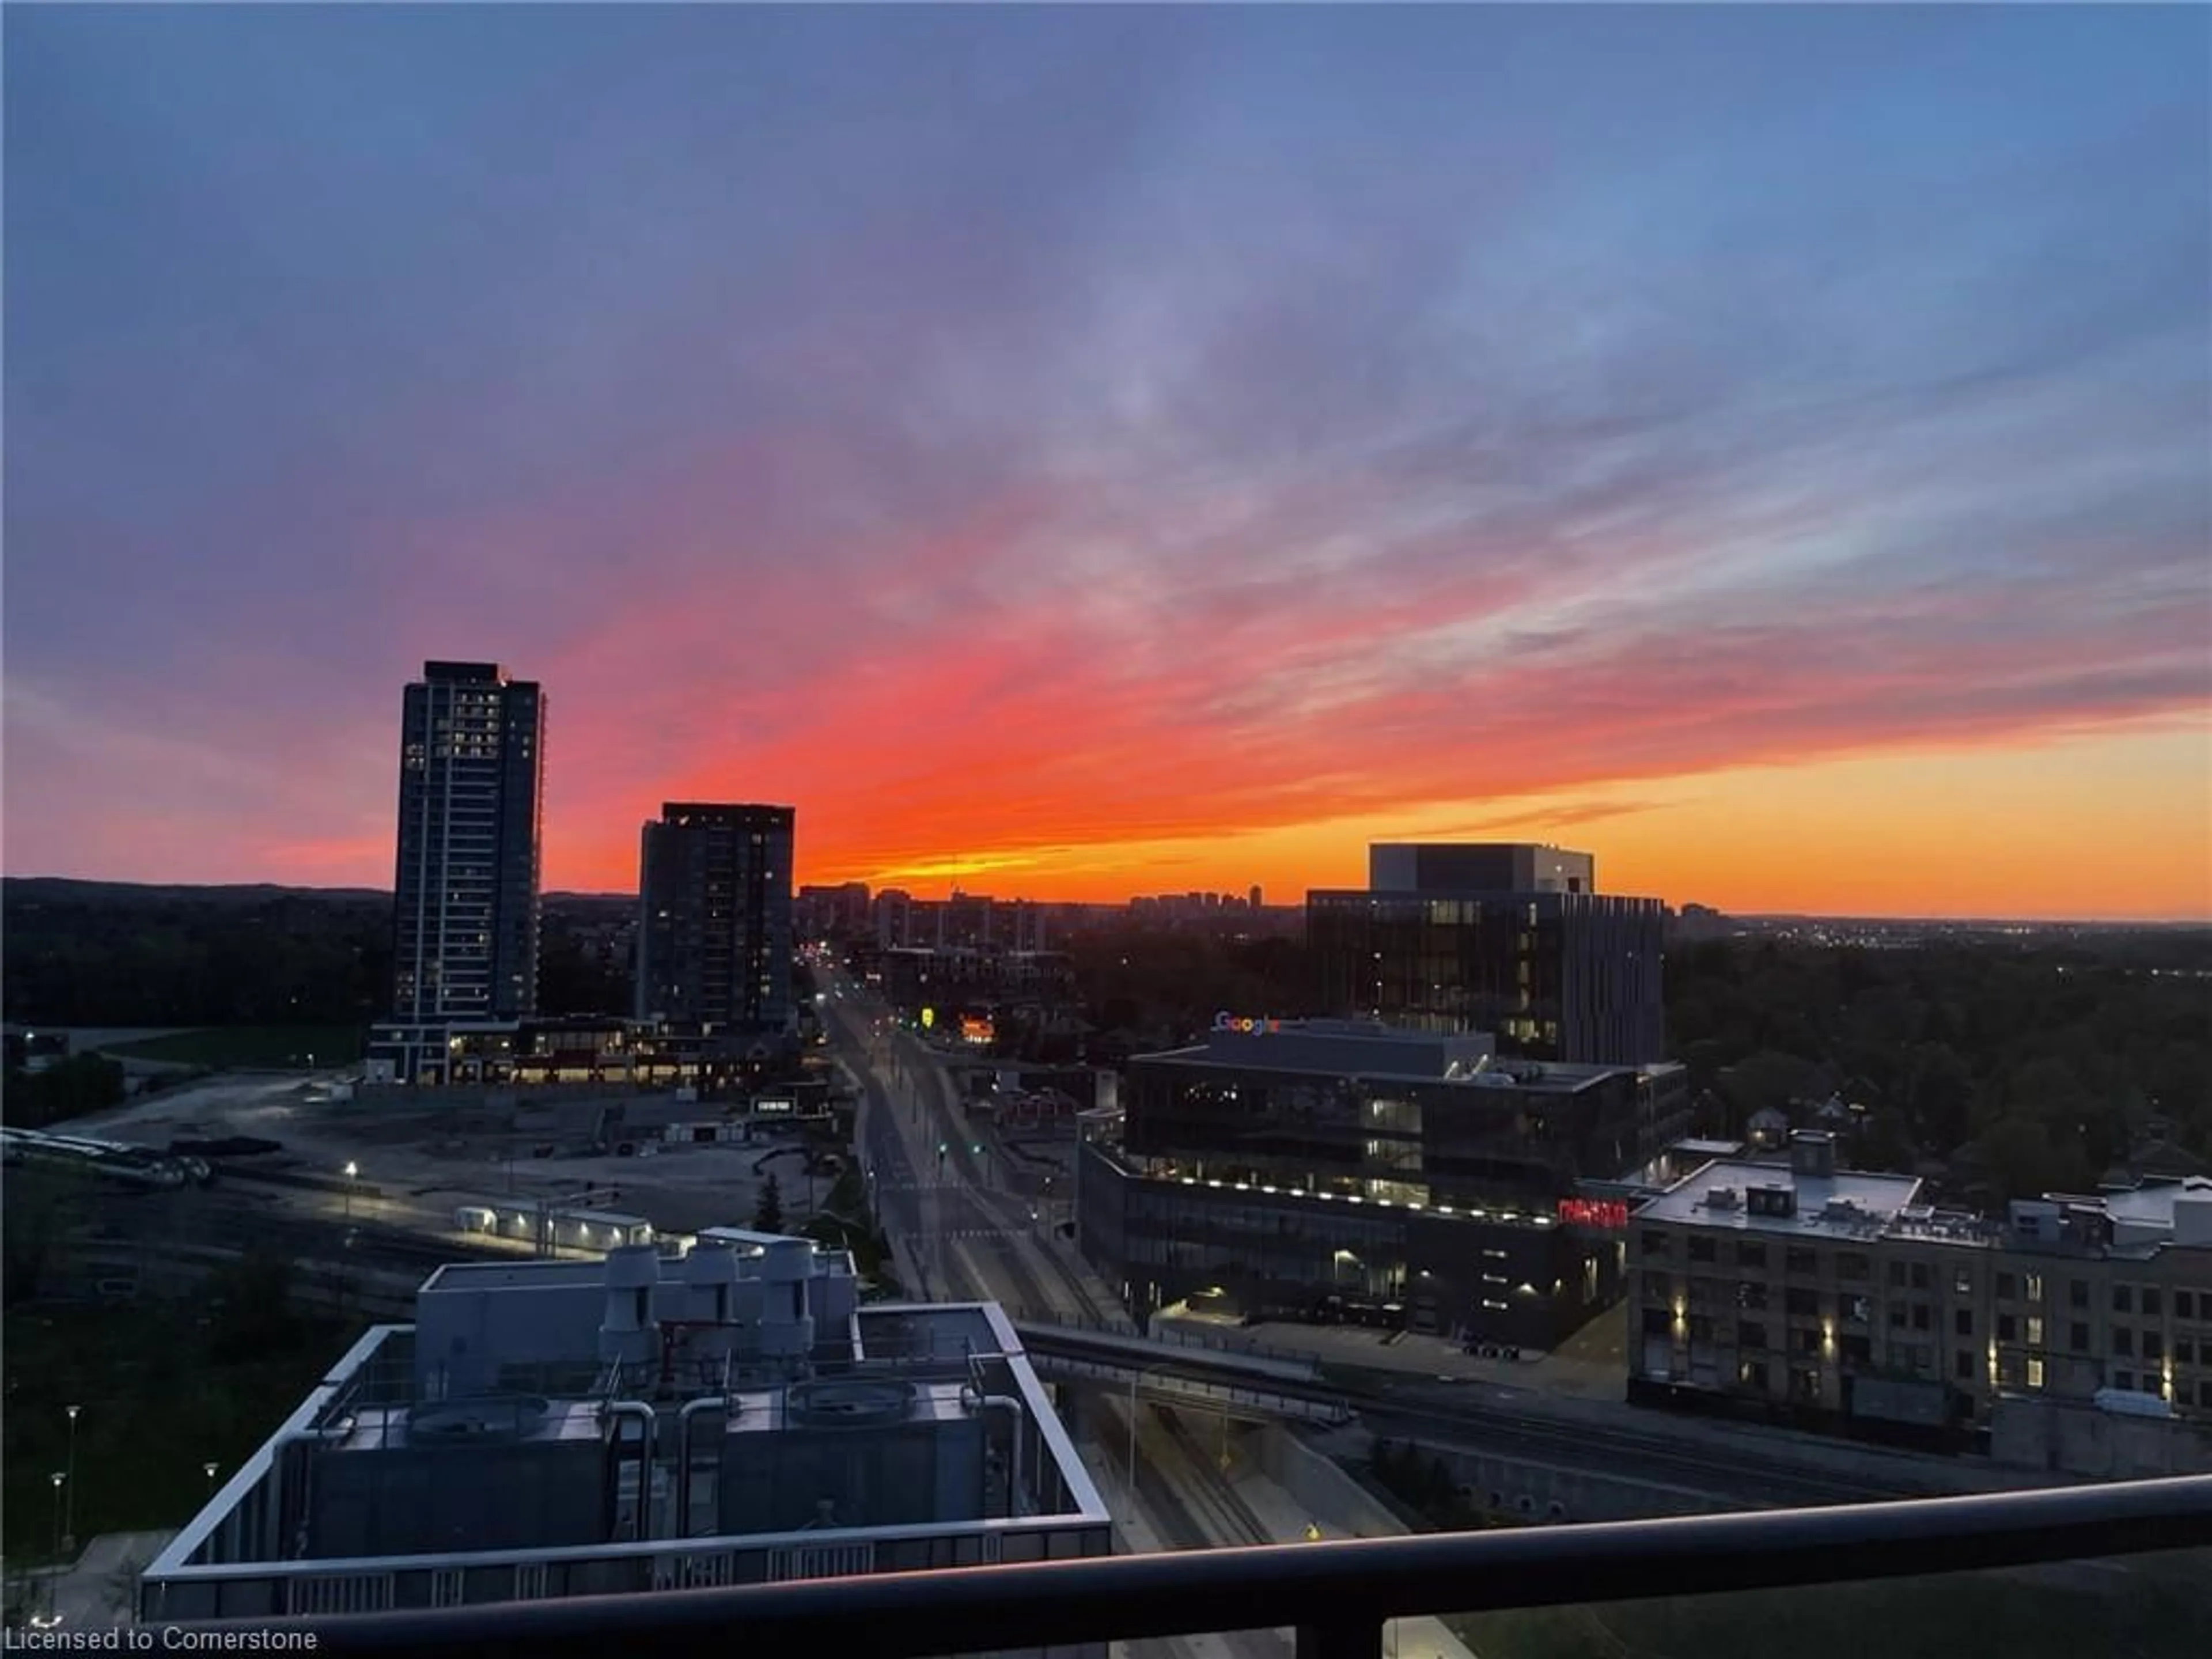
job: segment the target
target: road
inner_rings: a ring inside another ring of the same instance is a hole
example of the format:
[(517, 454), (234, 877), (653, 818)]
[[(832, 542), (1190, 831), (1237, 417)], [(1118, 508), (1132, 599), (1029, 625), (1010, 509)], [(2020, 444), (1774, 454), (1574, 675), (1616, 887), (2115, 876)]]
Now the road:
[(1107, 1319), (1110, 1315), (1083, 1285), (1079, 1272), (1049, 1243), (1028, 1199), (998, 1188), (989, 1157), (960, 1109), (957, 1089), (943, 1058), (892, 1020), (885, 1006), (848, 980), (832, 979), (831, 1000), (823, 1008), (825, 1030), (862, 1089), (855, 1138), (876, 1214), (922, 1282), (907, 1288), (933, 1300), (996, 1300), (1014, 1317)]
[[(984, 1144), (967, 1122), (945, 1059), (890, 1018), (889, 1008), (850, 981), (830, 974), (824, 1028), (862, 1089), (854, 1137), (878, 1222), (901, 1249), (902, 1271), (920, 1279), (907, 1289), (933, 1300), (995, 1300), (1013, 1317), (1081, 1321), (1127, 1328), (1119, 1310), (1102, 1305), (1075, 1265), (1050, 1241), (1027, 1198), (999, 1189)], [(1255, 1543), (1267, 1535), (1174, 1413), (1138, 1407), (1137, 1493), (1128, 1492), (1126, 1454), (1095, 1443), (1087, 1460), (1103, 1475), (1110, 1464), (1121, 1494), (1116, 1508), (1126, 1548), (1199, 1548)], [(1269, 1632), (1131, 1645), (1128, 1659), (1283, 1659), (1286, 1644)], [(1101, 1424), (1115, 1446), (1126, 1447), (1127, 1403), (1103, 1395)]]
[[(824, 1023), (864, 1090), (857, 1135), (885, 1231), (905, 1243), (925, 1281), (916, 1291), (936, 1298), (977, 1297), (998, 1301), (1016, 1316), (1098, 1318), (1104, 1314), (1031, 1224), (1027, 1200), (993, 1190), (989, 1154), (979, 1155), (943, 1058), (889, 1018), (889, 1009), (849, 981), (834, 978)], [(1371, 1388), (1285, 1384), (1282, 1392), (1333, 1401), (1350, 1398), (1373, 1433), (1616, 1479), (1626, 1474), (1752, 1507), (1841, 1504), (1899, 1495), (1894, 1483), (1805, 1468), (1781, 1455), (1769, 1461), (1722, 1456), (1681, 1437), (1559, 1418), (1513, 1389), (1468, 1383), (1443, 1396), (1378, 1379)]]

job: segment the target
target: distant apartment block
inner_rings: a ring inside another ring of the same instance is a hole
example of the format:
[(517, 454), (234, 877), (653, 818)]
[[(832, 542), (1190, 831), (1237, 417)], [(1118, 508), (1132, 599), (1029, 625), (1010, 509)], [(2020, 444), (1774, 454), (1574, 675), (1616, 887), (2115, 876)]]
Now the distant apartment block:
[(795, 811), (789, 806), (742, 804), (669, 803), (641, 834), (636, 1016), (738, 1032), (785, 1032), (795, 1024), (793, 984), (793, 919), (792, 878)]
[(1662, 981), (1665, 908), (1660, 900), (1599, 895), (1590, 854), (1529, 844), (1377, 844), (1370, 848), (1369, 888), (1309, 892), (1305, 917), (1324, 1012), (1437, 1033), (1493, 1033), (1502, 1054), (1579, 1064), (1635, 1066), (1656, 1061), (1666, 1051)]
[(811, 884), (799, 888), (794, 906), (794, 926), (800, 940), (812, 941), (833, 939), (852, 940), (862, 938), (871, 928), (871, 893), (866, 883), (850, 882), (835, 885)]
[(1031, 900), (1005, 900), (955, 890), (946, 900), (919, 900), (896, 888), (877, 895), (873, 908), (875, 941), (878, 949), (983, 952), (1038, 951), (1046, 949), (1050, 934), (1046, 906)]
[(447, 1023), (520, 1018), (536, 1008), (540, 920), (539, 894), (546, 700), (538, 684), (512, 679), (497, 664), (430, 661), (404, 694), (395, 879), (394, 963), (391, 1018), (372, 1042), (371, 1058), (384, 1073), (414, 1080), (437, 1066)]
[(1819, 1426), (1872, 1424), (1932, 1435), (1988, 1422), (2008, 1402), (2115, 1406), (2212, 1424), (2212, 1180), (2193, 1178), (2013, 1203), (2002, 1221), (1934, 1208), (1913, 1177), (1838, 1170), (1831, 1136), (1799, 1131), (1784, 1161), (1717, 1159), (1637, 1210), (1631, 1222), (1629, 1360), (1632, 1398), (1723, 1401)]

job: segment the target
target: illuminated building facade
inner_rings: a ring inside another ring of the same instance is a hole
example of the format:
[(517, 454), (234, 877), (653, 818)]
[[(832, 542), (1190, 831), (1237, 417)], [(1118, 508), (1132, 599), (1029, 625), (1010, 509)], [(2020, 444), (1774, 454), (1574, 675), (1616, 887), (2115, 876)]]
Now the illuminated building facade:
[(1423, 1031), (1493, 1033), (1501, 1053), (1532, 1059), (1598, 1065), (1642, 1065), (1665, 1053), (1662, 966), (1665, 908), (1659, 900), (1598, 895), (1593, 860), (1587, 854), (1523, 844), (1377, 845), (1370, 848), (1370, 887), (1364, 890), (1315, 890), (1307, 896), (1307, 928), (1322, 1009)]
[(1649, 1166), (1690, 1124), (1686, 1074), (1680, 1066), (1577, 1066), (1498, 1060), (1486, 1036), (1412, 1033), (1363, 1022), (1224, 1018), (1200, 1047), (1133, 1059), (1121, 1081), (1120, 1120), (1091, 1119), (1079, 1166), (1079, 1231), (1091, 1261), (1144, 1313), (1194, 1296), (1253, 1316), (1352, 1320), (1541, 1347), (1557, 1341), (1620, 1294), (1627, 1198), (1640, 1191), (1624, 1173)]
[[(738, 1038), (693, 1024), (634, 1020), (621, 1016), (578, 1015), (503, 1021), (450, 1022), (417, 1028), (380, 1025), (373, 1035), (367, 1081), (487, 1088), (628, 1085), (690, 1088), (712, 1096), (752, 1088), (776, 1073), (782, 1054), (767, 1038)], [(377, 1057), (402, 1048), (420, 1054), (412, 1073), (403, 1074)]]
[(693, 1022), (734, 1032), (783, 1034), (794, 1028), (793, 872), (795, 811), (788, 806), (669, 803), (642, 830), (636, 1013), (639, 1018)]
[(1716, 1159), (1638, 1208), (1630, 1223), (1629, 1353), (1632, 1398), (1725, 1403), (1808, 1426), (1869, 1428), (1903, 1438), (1938, 1438), (1964, 1425), (1986, 1425), (2005, 1401), (2089, 1406), (2132, 1395), (2151, 1413), (2212, 1423), (2212, 1181), (2199, 1177), (2013, 1203), (2002, 1220), (1940, 1211), (1924, 1201), (1916, 1178), (1838, 1170), (1831, 1136), (1799, 1131), (1783, 1160)]
[(368, 1056), (371, 1078), (441, 1082), (448, 1025), (526, 1017), (536, 1006), (540, 929), (540, 857), (546, 700), (538, 684), (514, 680), (497, 664), (431, 661), (404, 693), (396, 853), (391, 1018), (373, 1034)]
[(514, 1018), (531, 1013), (536, 1004), (539, 927), (540, 837), (546, 702), (538, 684), (513, 680), (499, 665), (432, 661), (404, 691), (395, 883), (394, 1018), (407, 1021)]

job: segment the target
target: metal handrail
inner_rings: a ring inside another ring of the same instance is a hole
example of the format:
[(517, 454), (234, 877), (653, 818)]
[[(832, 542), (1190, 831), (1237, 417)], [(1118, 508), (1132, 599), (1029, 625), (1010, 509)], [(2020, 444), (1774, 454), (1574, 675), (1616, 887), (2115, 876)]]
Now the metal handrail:
[(1385, 1620), (1400, 1617), (1705, 1594), (1996, 1568), (2212, 1546), (2212, 1475), (2077, 1488), (1511, 1531), (1192, 1552), (881, 1575), (739, 1588), (566, 1599), (287, 1621), (285, 1630), (313, 1631), (319, 1656), (528, 1655), (530, 1659), (601, 1659), (609, 1652), (660, 1652), (739, 1637), (771, 1650), (865, 1654), (883, 1659), (1176, 1637), (1220, 1631), (1230, 1608), (1263, 1610), (1267, 1626), (1297, 1626), (1301, 1659), (1375, 1658)]

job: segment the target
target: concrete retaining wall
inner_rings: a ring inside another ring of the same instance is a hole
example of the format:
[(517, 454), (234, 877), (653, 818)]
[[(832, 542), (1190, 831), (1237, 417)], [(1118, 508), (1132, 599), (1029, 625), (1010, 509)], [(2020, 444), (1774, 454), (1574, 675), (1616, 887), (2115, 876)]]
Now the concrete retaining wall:
[(2212, 1445), (2200, 1428), (2179, 1419), (2130, 1416), (2105, 1412), (2094, 1406), (2070, 1402), (2008, 1399), (1999, 1401), (1991, 1419), (1993, 1460), (2009, 1468), (2110, 1480), (2125, 1480), (2212, 1472)]
[(1325, 1528), (1365, 1537), (1404, 1536), (1410, 1528), (1332, 1459), (1286, 1429), (1271, 1426), (1260, 1436), (1260, 1462), (1262, 1472)]
[(1425, 1455), (1441, 1456), (1455, 1486), (1472, 1492), (1474, 1502), (1483, 1510), (1516, 1519), (1584, 1522), (1640, 1519), (1727, 1511), (1736, 1506), (1723, 1499), (1665, 1484), (1607, 1477), (1530, 1462), (1450, 1449), (1424, 1449)]
[[(1455, 1448), (1437, 1448), (1413, 1441), (1424, 1459), (1441, 1459), (1454, 1486), (1468, 1493), (1477, 1508), (1516, 1521), (1584, 1522), (1640, 1519), (1727, 1511), (1736, 1506), (1723, 1498), (1660, 1482), (1611, 1476)], [(1357, 1430), (1329, 1437), (1325, 1449), (1301, 1446), (1309, 1456), (1322, 1457), (1341, 1479), (1352, 1480), (1335, 1466), (1334, 1458), (1351, 1460), (1371, 1456), (1375, 1437)]]

